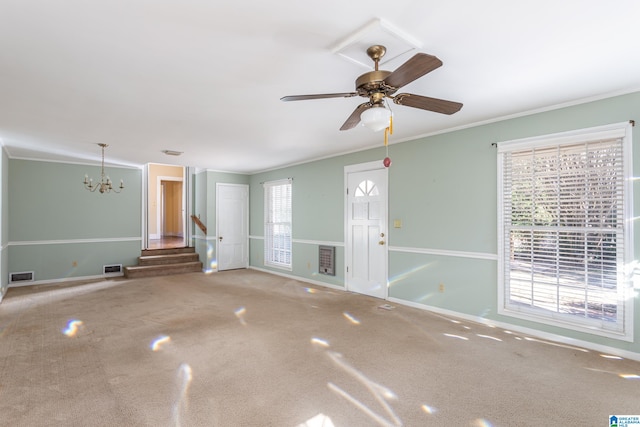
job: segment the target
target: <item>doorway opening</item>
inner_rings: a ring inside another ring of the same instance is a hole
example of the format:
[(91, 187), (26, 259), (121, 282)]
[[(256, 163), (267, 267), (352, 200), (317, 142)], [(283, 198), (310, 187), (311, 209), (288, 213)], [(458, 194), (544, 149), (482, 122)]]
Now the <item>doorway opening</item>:
[(147, 249), (156, 249), (180, 248), (188, 246), (187, 242), (186, 193), (186, 167), (157, 164), (149, 164), (147, 180)]

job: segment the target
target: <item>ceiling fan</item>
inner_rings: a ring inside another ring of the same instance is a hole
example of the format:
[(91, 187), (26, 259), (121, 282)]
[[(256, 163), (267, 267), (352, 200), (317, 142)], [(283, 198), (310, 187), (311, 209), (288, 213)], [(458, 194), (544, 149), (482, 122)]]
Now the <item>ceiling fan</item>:
[[(367, 54), (374, 62), (374, 70), (359, 76), (356, 80), (356, 92), (284, 96), (281, 101), (291, 101), (360, 96), (370, 99), (366, 102), (358, 105), (339, 130), (348, 130), (353, 128), (362, 120), (366, 125), (365, 116), (381, 116), (375, 113), (386, 113), (386, 124), (389, 122), (390, 111), (385, 108), (386, 99), (391, 99), (395, 104), (407, 106), (450, 115), (460, 110), (463, 104), (455, 102), (408, 93), (395, 94), (397, 90), (441, 66), (443, 61), (434, 56), (423, 53), (418, 53), (392, 72), (378, 69), (380, 59), (386, 54), (386, 48), (381, 45), (373, 45), (366, 50)], [(378, 129), (371, 127), (375, 130), (382, 130), (386, 125), (384, 124)]]

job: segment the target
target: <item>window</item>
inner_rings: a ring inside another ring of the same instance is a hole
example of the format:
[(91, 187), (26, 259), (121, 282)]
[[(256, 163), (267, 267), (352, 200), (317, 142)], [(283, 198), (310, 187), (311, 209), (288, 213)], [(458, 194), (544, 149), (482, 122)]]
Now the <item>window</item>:
[(499, 186), (499, 313), (616, 338), (631, 340), (633, 323), (629, 267), (633, 260), (631, 224), (631, 125), (627, 123), (503, 143), (498, 144)]
[(378, 196), (379, 194), (378, 188), (374, 182), (369, 180), (366, 180), (361, 182), (358, 186), (355, 191), (355, 197), (374, 196)]
[(264, 183), (265, 204), (265, 265), (288, 269), (292, 269), (292, 185), (291, 180), (282, 180)]

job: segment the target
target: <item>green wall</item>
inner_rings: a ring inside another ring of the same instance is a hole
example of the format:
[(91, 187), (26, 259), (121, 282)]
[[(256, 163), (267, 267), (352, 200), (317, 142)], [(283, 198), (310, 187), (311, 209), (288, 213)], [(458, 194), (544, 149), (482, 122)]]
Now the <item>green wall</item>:
[[(389, 170), (389, 296), (391, 300), (472, 318), (491, 320), (633, 352), (640, 354), (640, 303), (635, 295), (635, 340), (631, 343), (498, 315), (497, 273), (497, 150), (492, 143), (640, 119), (640, 93), (634, 93), (427, 137), (389, 146), (389, 155), (394, 162)], [(344, 285), (344, 166), (384, 159), (382, 147), (370, 150), (253, 175), (251, 179), (250, 227), (251, 241), (251, 266), (264, 269), (263, 226), (263, 194), (261, 182), (293, 177), (293, 233), (294, 247), (292, 272), (273, 271), (332, 284)], [(313, 274), (313, 262), (317, 257), (317, 246), (326, 242), (339, 243), (337, 275), (334, 280)], [(640, 169), (640, 131), (634, 132), (634, 176), (638, 176)], [(634, 185), (634, 218), (640, 211), (640, 186)], [(402, 228), (391, 227), (396, 218), (402, 221)], [(639, 248), (640, 231), (636, 231), (634, 241)]]
[(43, 281), (102, 275), (103, 265), (110, 264), (135, 265), (141, 249), (141, 185), (142, 171), (138, 169), (107, 167), (107, 173), (117, 182), (123, 178), (126, 188), (119, 194), (102, 194), (85, 190), (82, 183), (85, 174), (99, 180), (100, 166), (95, 166), (14, 159), (8, 161), (8, 220), (10, 225), (8, 233), (8, 272), (34, 271), (36, 281)]
[(9, 228), (8, 215), (8, 169), (9, 159), (3, 147), (0, 147), (0, 152), (1, 156), (0, 163), (0, 301), (8, 289), (8, 249), (7, 245), (9, 236), (8, 232)]

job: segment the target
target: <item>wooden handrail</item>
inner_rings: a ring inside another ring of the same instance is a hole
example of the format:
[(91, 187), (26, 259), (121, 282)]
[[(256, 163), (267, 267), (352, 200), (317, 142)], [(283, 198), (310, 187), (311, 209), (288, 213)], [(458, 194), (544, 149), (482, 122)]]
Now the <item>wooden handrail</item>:
[(202, 230), (205, 235), (207, 234), (207, 227), (201, 222), (200, 218), (194, 215), (191, 215), (192, 220), (193, 220), (198, 227)]

